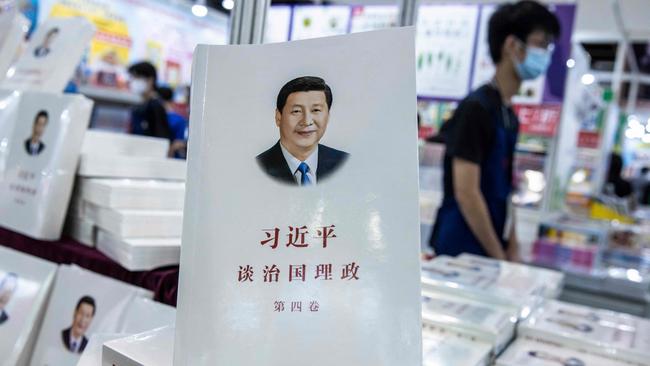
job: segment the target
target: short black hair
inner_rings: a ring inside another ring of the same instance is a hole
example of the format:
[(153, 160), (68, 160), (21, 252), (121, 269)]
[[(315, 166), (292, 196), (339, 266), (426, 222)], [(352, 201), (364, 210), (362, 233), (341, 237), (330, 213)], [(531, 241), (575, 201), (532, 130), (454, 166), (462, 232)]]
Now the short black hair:
[(326, 84), (325, 80), (319, 77), (311, 76), (303, 76), (292, 80), (285, 84), (278, 93), (276, 106), (277, 110), (281, 112), (285, 105), (289, 95), (296, 92), (323, 91), (325, 95), (327, 104), (330, 110), (333, 100), (331, 88)]
[(173, 101), (174, 92), (171, 88), (167, 87), (160, 87), (156, 90), (161, 99), (165, 101), (169, 102)]
[(501, 61), (501, 53), (504, 42), (509, 35), (513, 35), (525, 43), (529, 35), (536, 31), (542, 31), (556, 38), (560, 35), (560, 24), (556, 16), (543, 5), (535, 1), (529, 0), (526, 0), (515, 3), (507, 3), (502, 5), (494, 12), (489, 21), (488, 40), (491, 58), (495, 64)]
[(144, 78), (153, 79), (154, 88), (157, 84), (157, 71), (155, 66), (151, 63), (147, 61), (143, 61), (141, 62), (135, 63), (128, 67), (128, 72), (135, 76)]
[(80, 306), (83, 304), (87, 304), (93, 307), (93, 311), (92, 315), (94, 316), (96, 312), (96, 304), (94, 299), (90, 296), (86, 295), (79, 299), (75, 308), (75, 312), (79, 310)]
[(49, 115), (48, 115), (47, 111), (43, 110), (40, 110), (36, 115), (34, 119), (34, 120), (33, 124), (35, 125), (40, 117), (44, 117), (47, 119), (49, 119)]

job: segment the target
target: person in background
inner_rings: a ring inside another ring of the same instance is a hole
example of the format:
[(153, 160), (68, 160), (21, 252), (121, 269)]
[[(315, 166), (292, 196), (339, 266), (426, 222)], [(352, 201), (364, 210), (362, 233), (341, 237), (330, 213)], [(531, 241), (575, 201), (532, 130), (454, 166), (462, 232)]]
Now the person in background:
[(613, 194), (620, 198), (629, 197), (633, 192), (633, 187), (631, 183), (626, 180), (622, 178), (623, 163), (623, 159), (619, 154), (615, 153), (610, 153), (610, 159), (609, 166), (607, 176), (606, 188), (609, 188)]
[(173, 140), (172, 133), (168, 123), (167, 114), (163, 105), (158, 99), (157, 88), (157, 72), (155, 66), (148, 62), (141, 62), (131, 65), (128, 69), (130, 80), (129, 86), (132, 92), (142, 97), (142, 103), (134, 108), (131, 115), (131, 133), (138, 135), (142, 135), (163, 138)]
[(637, 175), (631, 182), (636, 200), (638, 204), (643, 204), (645, 187), (647, 186), (650, 181), (648, 178), (650, 172), (650, 168), (644, 165), (639, 171)]
[(167, 87), (159, 87), (158, 93), (164, 104), (170, 129), (173, 137), (172, 143), (170, 147), (170, 157), (185, 159), (186, 157), (188, 130), (188, 120), (175, 111), (173, 103), (174, 99), (174, 93), (172, 89)]
[(492, 81), (469, 94), (460, 104), (446, 127), (444, 138), (446, 146), (443, 168), (444, 199), (438, 212), (430, 242), (436, 254), (455, 256), (465, 252), (505, 260), (519, 261), (519, 249), (515, 231), (514, 214), (512, 218), (509, 233), (505, 233), (511, 193), (513, 189), (513, 158), (518, 134), (519, 122), (511, 107), (511, 99), (518, 92), (523, 81), (535, 79), (545, 74), (551, 62), (553, 42), (560, 34), (560, 22), (547, 8), (535, 1), (522, 1), (501, 5), (490, 18), (488, 36), (490, 55), (496, 66), (496, 71)]

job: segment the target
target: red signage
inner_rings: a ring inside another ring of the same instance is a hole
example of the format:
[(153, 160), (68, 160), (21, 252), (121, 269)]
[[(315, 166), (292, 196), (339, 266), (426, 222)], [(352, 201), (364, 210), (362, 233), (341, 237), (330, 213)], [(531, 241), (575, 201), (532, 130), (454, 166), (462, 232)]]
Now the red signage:
[(578, 148), (590, 148), (594, 149), (598, 148), (600, 139), (600, 135), (598, 132), (586, 131), (580, 131), (578, 135)]
[(561, 113), (561, 105), (515, 105), (514, 109), (520, 121), (520, 132), (524, 134), (547, 137), (551, 137), (555, 136), (560, 121)]

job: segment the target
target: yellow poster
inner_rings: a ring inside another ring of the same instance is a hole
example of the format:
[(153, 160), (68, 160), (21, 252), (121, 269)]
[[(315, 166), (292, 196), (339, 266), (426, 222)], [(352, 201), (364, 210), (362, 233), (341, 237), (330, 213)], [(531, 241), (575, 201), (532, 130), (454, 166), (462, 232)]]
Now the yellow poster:
[(122, 67), (128, 63), (131, 44), (132, 40), (129, 34), (127, 23), (118, 13), (114, 12), (106, 2), (98, 2), (83, 0), (60, 0), (55, 3), (51, 9), (50, 16), (55, 17), (71, 17), (80, 16), (86, 18), (94, 24), (97, 31), (91, 43), (88, 63), (94, 67), (92, 68), (107, 69), (111, 72), (113, 68)]

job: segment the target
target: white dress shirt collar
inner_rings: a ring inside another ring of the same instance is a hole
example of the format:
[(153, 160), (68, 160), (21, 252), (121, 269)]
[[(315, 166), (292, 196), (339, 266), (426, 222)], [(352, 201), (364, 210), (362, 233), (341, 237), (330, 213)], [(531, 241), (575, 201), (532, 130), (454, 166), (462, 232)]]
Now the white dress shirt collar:
[[(280, 142), (282, 153), (296, 182), (300, 185), (301, 177), (301, 173), (297, 170), (302, 161), (293, 156)], [(308, 165), (309, 169), (307, 175), (312, 183), (312, 184), (316, 184), (316, 177), (318, 165), (318, 153), (319, 149), (317, 144), (316, 148), (304, 162)]]
[[(74, 352), (78, 352), (81, 346), (82, 337), (78, 338), (74, 338), (71, 331), (70, 336), (70, 347), (73, 353)], [(74, 345), (77, 347), (73, 348), (73, 346)]]

